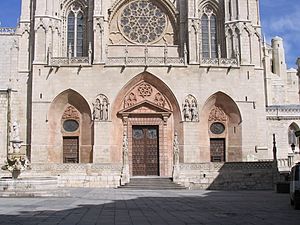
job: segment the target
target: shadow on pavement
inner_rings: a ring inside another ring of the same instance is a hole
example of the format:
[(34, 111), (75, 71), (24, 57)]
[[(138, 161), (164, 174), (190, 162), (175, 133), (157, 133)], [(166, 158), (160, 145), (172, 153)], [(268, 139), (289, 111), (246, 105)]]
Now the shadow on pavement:
[[(94, 224), (113, 225), (187, 225), (213, 224), (216, 225), (224, 224), (228, 225), (241, 224), (253, 224), (257, 225), (262, 224), (266, 225), (270, 224), (291, 225), (299, 224), (300, 218), (300, 211), (293, 210), (289, 205), (289, 197), (285, 194), (279, 194), (269, 191), (215, 192), (209, 191), (148, 191), (136, 190), (138, 191), (111, 190), (101, 191), (94, 189), (94, 191), (87, 189), (85, 193), (84, 190), (81, 195), (62, 199), (55, 198), (27, 199), (0, 199), (8, 202), (7, 207), (18, 207), (17, 202), (22, 202), (24, 206), (15, 211), (11, 212), (12, 215), (0, 215), (0, 225), (32, 225), (36, 224), (43, 225), (90, 225)], [(111, 193), (110, 196), (106, 193)]]

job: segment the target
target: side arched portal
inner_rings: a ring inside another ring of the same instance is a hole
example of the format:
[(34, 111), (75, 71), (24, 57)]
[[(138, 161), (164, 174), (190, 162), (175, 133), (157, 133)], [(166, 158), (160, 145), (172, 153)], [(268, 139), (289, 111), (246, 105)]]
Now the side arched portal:
[(201, 145), (204, 146), (201, 152), (201, 158), (205, 161), (217, 162), (234, 161), (242, 161), (242, 121), (240, 112), (238, 107), (234, 101), (227, 95), (221, 92), (217, 92), (210, 97), (206, 102), (202, 110), (200, 118), (200, 126), (203, 128), (202, 131)]
[[(175, 131), (182, 138), (182, 133), (181, 114), (179, 105), (174, 95), (168, 86), (162, 81), (148, 72), (144, 72), (130, 80), (119, 93), (113, 105), (112, 111), (114, 127), (113, 135), (119, 142), (115, 146), (123, 146), (123, 149), (119, 149), (117, 154), (111, 155), (119, 155), (119, 161), (128, 162), (130, 176), (147, 176), (151, 175), (164, 176), (172, 176), (173, 166), (173, 144)], [(124, 132), (128, 139), (128, 149), (124, 149), (124, 140), (123, 136)], [(128, 156), (128, 160), (124, 158), (124, 154)], [(183, 141), (179, 139), (179, 144)], [(181, 151), (181, 160), (183, 155)]]
[(91, 111), (89, 106), (85, 99), (78, 93), (74, 90), (68, 89), (57, 96), (51, 104), (48, 115), (49, 132), (48, 147), (48, 161), (54, 163), (92, 163), (92, 153), (93, 139), (92, 134), (93, 129), (92, 124)]

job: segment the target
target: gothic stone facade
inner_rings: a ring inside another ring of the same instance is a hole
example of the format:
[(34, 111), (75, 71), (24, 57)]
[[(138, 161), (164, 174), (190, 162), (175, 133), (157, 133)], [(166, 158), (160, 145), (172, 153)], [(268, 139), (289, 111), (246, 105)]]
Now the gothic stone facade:
[[(279, 157), (287, 157), (290, 147), (288, 131), (298, 129), (299, 117), (298, 79), (295, 71), (286, 71), (283, 43), (278, 37), (273, 40), (272, 45), (265, 44), (262, 39), (258, 0), (114, 0), (22, 0), (22, 12), (17, 30), (1, 28), (1, 50), (7, 54), (1, 54), (1, 90), (0, 95), (1, 119), (0, 160), (4, 161), (10, 146), (10, 128), (13, 121), (18, 121), (21, 126), (20, 133), (23, 144), (21, 150), (27, 154), (33, 166), (31, 171), (25, 172), (24, 176), (43, 176), (60, 175), (62, 184), (68, 186), (116, 186), (128, 182), (130, 177), (140, 175), (155, 175), (172, 177), (197, 182), (193, 177), (193, 168), (200, 170), (204, 164), (231, 162), (242, 162), (272, 159), (272, 133), (278, 134)], [(290, 132), (291, 140), (297, 141)]]

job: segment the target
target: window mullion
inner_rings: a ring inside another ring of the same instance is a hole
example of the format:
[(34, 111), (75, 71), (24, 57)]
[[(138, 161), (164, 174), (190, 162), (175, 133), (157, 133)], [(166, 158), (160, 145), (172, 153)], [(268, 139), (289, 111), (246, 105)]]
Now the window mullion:
[(73, 48), (74, 53), (74, 57), (77, 57), (77, 17), (78, 13), (75, 14), (74, 29), (74, 48), (73, 46), (74, 50)]
[(208, 20), (208, 39), (209, 43), (208, 41), (209, 45), (209, 58), (212, 58), (212, 52), (211, 43), (212, 45), (211, 40), (211, 18), (209, 15)]

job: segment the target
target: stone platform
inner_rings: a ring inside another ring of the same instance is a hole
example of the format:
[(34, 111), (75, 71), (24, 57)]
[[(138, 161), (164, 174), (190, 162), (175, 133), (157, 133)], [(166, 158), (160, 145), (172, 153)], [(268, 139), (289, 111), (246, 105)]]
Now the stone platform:
[(0, 197), (63, 197), (68, 196), (71, 194), (66, 190), (58, 188), (58, 179), (55, 177), (45, 177), (25, 178), (13, 179), (10, 177), (4, 177), (0, 179)]

